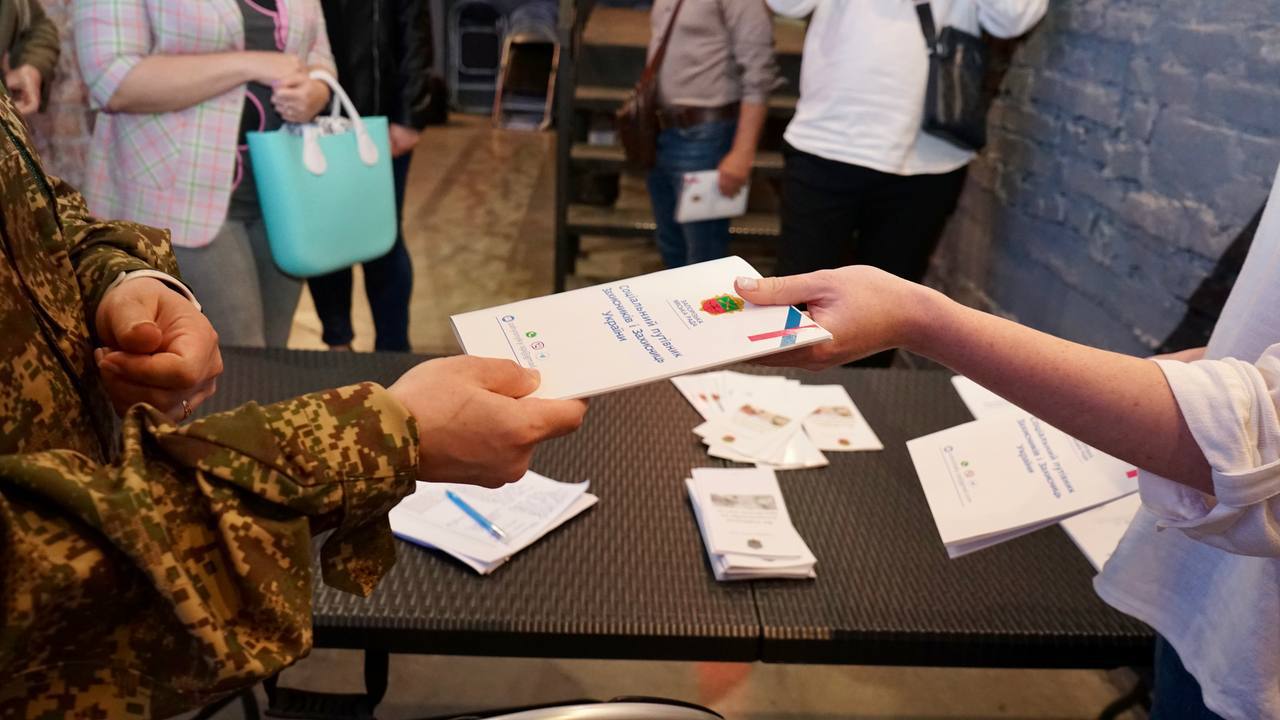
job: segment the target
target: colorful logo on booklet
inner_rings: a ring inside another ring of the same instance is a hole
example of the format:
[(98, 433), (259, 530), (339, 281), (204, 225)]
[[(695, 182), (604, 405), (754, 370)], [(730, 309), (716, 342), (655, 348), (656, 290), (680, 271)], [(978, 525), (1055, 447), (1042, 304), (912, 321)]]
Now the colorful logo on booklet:
[(701, 301), (701, 310), (711, 315), (722, 315), (740, 311), (745, 309), (746, 305), (743, 299), (730, 294), (724, 294)]

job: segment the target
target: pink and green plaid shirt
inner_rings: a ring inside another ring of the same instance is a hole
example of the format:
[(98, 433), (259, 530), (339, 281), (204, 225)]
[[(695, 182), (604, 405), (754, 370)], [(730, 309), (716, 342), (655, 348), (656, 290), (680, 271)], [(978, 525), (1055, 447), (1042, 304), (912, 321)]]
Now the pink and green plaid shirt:
[[(198, 248), (211, 242), (226, 219), (237, 159), (236, 143), (246, 91), (242, 86), (180, 111), (156, 114), (110, 113), (104, 107), (133, 67), (148, 55), (202, 54), (244, 50), (244, 21), (236, 0), (77, 0), (74, 7), (74, 35), (81, 69), (90, 92), (91, 105), (102, 111), (97, 118), (83, 193), (92, 211), (99, 216), (129, 220), (171, 230), (173, 245)], [(319, 0), (277, 0), (281, 11), (287, 13), (286, 52), (295, 53), (309, 65), (334, 66)]]

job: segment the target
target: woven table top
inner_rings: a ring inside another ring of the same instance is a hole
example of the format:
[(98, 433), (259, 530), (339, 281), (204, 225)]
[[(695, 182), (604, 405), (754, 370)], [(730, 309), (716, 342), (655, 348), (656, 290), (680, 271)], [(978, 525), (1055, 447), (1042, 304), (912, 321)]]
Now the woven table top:
[[(559, 481), (589, 481), (600, 502), (484, 578), (440, 553), (398, 542), (398, 563), (368, 600), (350, 596), (317, 583), (314, 603), (317, 646), (378, 647), (394, 652), (518, 656), (986, 666), (1106, 667), (1150, 661), (1151, 630), (1105, 606), (1091, 590), (1092, 567), (1057, 526), (958, 560), (947, 559), (905, 448), (905, 440), (971, 419), (942, 372), (837, 369), (817, 374), (793, 374), (806, 382), (844, 384), (887, 448), (878, 453), (829, 453), (829, 468), (778, 473), (793, 521), (818, 558), (817, 581), (714, 582), (683, 485), (691, 467), (726, 465), (709, 457), (691, 429), (700, 419), (668, 382), (595, 398), (582, 431), (539, 447), (532, 468)], [(269, 403), (301, 393), (368, 379), (388, 384), (421, 358), (409, 355), (227, 349), (219, 393), (202, 411), (217, 411), (251, 399)]]

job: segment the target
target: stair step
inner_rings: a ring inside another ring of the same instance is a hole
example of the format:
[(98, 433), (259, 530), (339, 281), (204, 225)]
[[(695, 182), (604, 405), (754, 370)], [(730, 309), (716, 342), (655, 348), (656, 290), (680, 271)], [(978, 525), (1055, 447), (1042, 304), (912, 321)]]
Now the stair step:
[[(588, 85), (579, 85), (575, 90), (575, 106), (579, 109), (586, 110), (613, 111), (619, 108), (629, 95), (631, 88)], [(770, 115), (787, 116), (793, 115), (799, 97), (791, 95), (772, 95), (767, 102)]]
[[(567, 219), (568, 231), (573, 234), (584, 235), (602, 235), (635, 237), (651, 235), (657, 228), (649, 208), (620, 208), (573, 204), (568, 207)], [(731, 220), (730, 231), (733, 236), (747, 238), (777, 238), (780, 233), (780, 223), (776, 214), (760, 213), (749, 213), (741, 217)]]
[[(618, 145), (593, 145), (585, 143), (575, 143), (571, 150), (571, 160), (576, 166), (588, 169), (604, 171), (620, 171), (625, 169), (625, 155), (622, 147)], [(765, 176), (779, 176), (783, 170), (783, 158), (780, 152), (758, 152), (752, 168), (758, 173)]]
[[(619, 8), (597, 6), (592, 11), (582, 35), (582, 45), (590, 46), (625, 47), (647, 49), (650, 35), (649, 11), (645, 9)], [(775, 16), (774, 24), (775, 50), (778, 55), (800, 55), (803, 49), (805, 22)]]

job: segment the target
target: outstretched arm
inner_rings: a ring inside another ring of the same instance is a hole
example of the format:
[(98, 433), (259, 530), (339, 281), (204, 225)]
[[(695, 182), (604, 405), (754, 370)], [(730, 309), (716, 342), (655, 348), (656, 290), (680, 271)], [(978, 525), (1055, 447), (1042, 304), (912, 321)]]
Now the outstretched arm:
[(898, 346), (924, 356), (964, 375), (1082, 441), (1161, 476), (1208, 494), (1214, 493), (1209, 464), (1191, 432), (1160, 367), (1155, 362), (1080, 345), (956, 303), (940, 293), (869, 267), (850, 267), (788, 278), (742, 279), (737, 286), (744, 298), (756, 304), (807, 304), (812, 317), (834, 334), (834, 341), (772, 357), (770, 363), (816, 368), (845, 362)]

